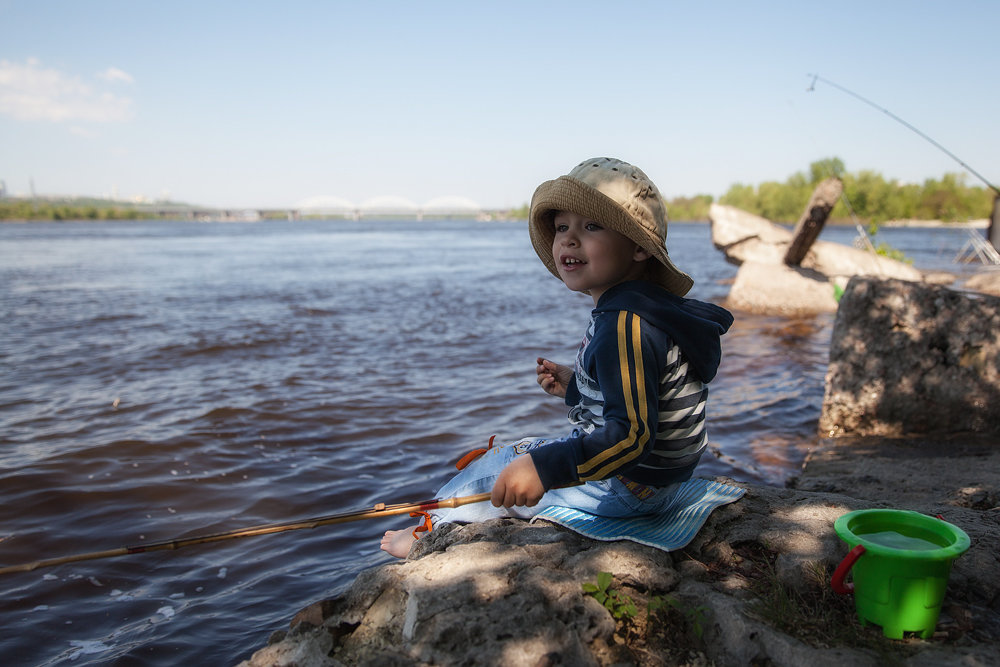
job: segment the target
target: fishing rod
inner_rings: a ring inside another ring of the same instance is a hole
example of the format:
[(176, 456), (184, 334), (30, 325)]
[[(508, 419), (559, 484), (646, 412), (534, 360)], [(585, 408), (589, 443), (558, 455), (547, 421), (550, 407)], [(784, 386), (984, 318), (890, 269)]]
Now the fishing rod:
[(22, 564), (0, 567), (0, 574), (32, 571), (36, 569), (68, 563), (163, 550), (175, 550), (187, 546), (323, 526), (408, 513), (413, 515), (442, 508), (453, 508), (489, 500), (491, 492), (467, 496), (388, 505), (381, 503), (369, 508), (307, 519), (273, 523), (211, 534), (181, 538), (177, 538), (143, 544), (40, 560)]
[(816, 82), (821, 81), (845, 93), (882, 112), (909, 129), (930, 143), (950, 157), (980, 180), (1000, 196), (1000, 189), (989, 181), (957, 156), (914, 126), (902, 119), (885, 108), (858, 94), (834, 82), (815, 74), (809, 74), (813, 78), (807, 92), (814, 92)]

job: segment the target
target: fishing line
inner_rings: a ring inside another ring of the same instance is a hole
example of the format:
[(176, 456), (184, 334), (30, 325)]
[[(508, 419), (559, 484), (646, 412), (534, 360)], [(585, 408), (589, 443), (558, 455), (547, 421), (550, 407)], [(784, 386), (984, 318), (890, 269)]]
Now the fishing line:
[[(870, 237), (861, 222), (847, 193), (846, 188), (841, 188), (839, 198), (855, 228), (857, 235), (852, 243), (853, 247), (866, 251), (873, 256), (877, 256), (878, 253)], [(836, 173), (829, 160), (823, 160), (822, 169), (828, 178), (836, 178), (842, 181), (843, 173)], [(875, 269), (880, 275), (884, 272), (880, 263), (876, 262)], [(811, 132), (809, 137), (813, 140), (814, 148), (819, 148), (814, 136)], [(815, 83), (815, 78), (812, 83), (806, 92), (813, 92)], [(820, 154), (817, 149), (816, 154)]]
[(991, 183), (983, 176), (949, 150), (914, 126), (885, 108), (862, 96), (836, 83), (815, 74), (808, 74), (813, 78), (806, 92), (814, 92), (816, 81), (821, 81), (882, 112), (912, 131), (927, 141), (950, 157), (1000, 196), (1000, 189)]

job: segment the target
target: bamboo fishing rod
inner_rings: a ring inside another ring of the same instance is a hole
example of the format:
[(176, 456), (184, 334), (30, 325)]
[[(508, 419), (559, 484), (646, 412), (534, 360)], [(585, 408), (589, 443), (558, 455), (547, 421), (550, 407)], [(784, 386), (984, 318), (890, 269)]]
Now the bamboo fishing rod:
[(205, 535), (171, 539), (143, 544), (40, 560), (22, 564), (0, 567), (0, 574), (32, 571), (36, 569), (68, 563), (99, 559), (162, 550), (174, 550), (189, 546), (296, 530), (402, 514), (422, 512), (445, 508), (452, 508), (490, 500), (491, 492), (476, 495), (388, 505), (380, 503), (369, 509), (351, 511), (296, 521), (279, 522)]

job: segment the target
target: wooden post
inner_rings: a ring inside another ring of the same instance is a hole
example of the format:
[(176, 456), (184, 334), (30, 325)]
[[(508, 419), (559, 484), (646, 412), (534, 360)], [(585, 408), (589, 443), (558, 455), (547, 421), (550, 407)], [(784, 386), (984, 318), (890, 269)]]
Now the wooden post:
[(784, 258), (784, 262), (790, 266), (799, 266), (813, 243), (820, 233), (830, 213), (839, 199), (844, 185), (839, 178), (832, 177), (824, 180), (817, 185), (807, 206), (796, 226), (793, 234), (793, 238)]

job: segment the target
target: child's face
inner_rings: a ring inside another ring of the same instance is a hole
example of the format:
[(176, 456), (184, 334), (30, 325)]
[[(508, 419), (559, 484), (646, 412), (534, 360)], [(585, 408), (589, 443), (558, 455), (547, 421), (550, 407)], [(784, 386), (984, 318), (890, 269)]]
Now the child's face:
[(606, 290), (619, 283), (641, 277), (645, 261), (651, 255), (625, 236), (576, 213), (561, 211), (556, 214), (553, 221), (555, 234), (552, 247), (552, 256), (562, 280), (571, 290), (590, 293), (596, 305), (599, 298)]

